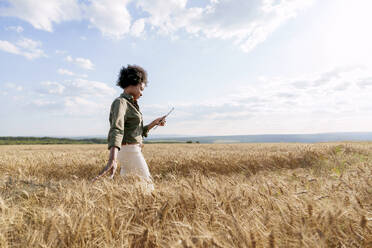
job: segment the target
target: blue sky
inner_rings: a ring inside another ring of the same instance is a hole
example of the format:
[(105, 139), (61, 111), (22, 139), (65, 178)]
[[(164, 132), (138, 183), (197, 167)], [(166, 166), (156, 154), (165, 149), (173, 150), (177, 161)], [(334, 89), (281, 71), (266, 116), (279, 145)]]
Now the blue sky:
[(372, 55), (372, 34), (370, 30), (372, 2), (367, 0), (332, 0), (326, 1), (312, 0), (103, 0), (0, 0), (0, 136), (73, 136), (106, 135), (109, 127), (108, 119), (110, 104), (122, 91), (115, 84), (121, 65), (138, 64), (145, 68), (149, 75), (149, 83), (140, 102), (146, 123), (165, 113), (174, 106), (175, 110), (168, 120), (167, 126), (154, 130), (152, 134), (205, 135), (341, 132), (346, 131), (372, 131)]

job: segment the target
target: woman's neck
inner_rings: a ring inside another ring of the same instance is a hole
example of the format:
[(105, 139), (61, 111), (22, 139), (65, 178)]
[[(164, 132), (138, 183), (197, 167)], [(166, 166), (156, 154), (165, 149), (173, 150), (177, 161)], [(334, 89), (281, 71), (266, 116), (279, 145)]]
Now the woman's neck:
[(136, 101), (135, 97), (133, 95), (129, 89), (127, 87), (125, 90), (124, 88), (124, 93), (128, 95), (131, 95), (132, 96), (134, 101)]

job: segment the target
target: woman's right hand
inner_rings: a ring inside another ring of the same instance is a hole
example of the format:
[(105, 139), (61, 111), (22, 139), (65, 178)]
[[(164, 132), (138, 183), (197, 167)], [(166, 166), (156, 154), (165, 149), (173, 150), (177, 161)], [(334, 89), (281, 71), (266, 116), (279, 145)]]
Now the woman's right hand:
[(110, 175), (109, 176), (112, 180), (116, 172), (117, 168), (117, 161), (115, 160), (109, 160), (107, 164), (105, 169), (108, 170)]
[(116, 160), (109, 160), (105, 168), (100, 172), (98, 176), (93, 179), (92, 182), (94, 182), (101, 177), (109, 173), (109, 176), (112, 180), (114, 176), (117, 169), (117, 164)]

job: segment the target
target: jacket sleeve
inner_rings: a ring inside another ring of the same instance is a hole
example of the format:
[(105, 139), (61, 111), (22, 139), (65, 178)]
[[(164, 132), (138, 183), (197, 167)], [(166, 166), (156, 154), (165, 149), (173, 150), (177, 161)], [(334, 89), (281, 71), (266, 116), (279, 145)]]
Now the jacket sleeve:
[(124, 133), (124, 125), (126, 117), (125, 115), (127, 108), (126, 101), (118, 98), (116, 99), (115, 99), (111, 106), (110, 113), (109, 122), (110, 120), (110, 129), (108, 135), (108, 149), (109, 149), (114, 146), (116, 147), (120, 150)]
[(142, 127), (142, 136), (144, 137), (148, 137), (149, 127), (149, 125), (146, 125)]

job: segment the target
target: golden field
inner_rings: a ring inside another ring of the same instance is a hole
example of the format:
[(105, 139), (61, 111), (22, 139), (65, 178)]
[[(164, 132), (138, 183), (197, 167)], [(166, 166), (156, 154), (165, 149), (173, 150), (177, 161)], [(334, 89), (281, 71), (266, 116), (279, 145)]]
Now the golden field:
[(156, 190), (150, 195), (143, 194), (131, 180), (124, 180), (118, 173), (113, 180), (106, 178), (94, 183), (90, 181), (104, 166), (108, 157), (107, 145), (42, 145), (0, 146), (0, 247), (372, 247), (372, 143), (325, 143), (318, 144), (153, 144), (145, 146), (143, 152), (154, 178)]

